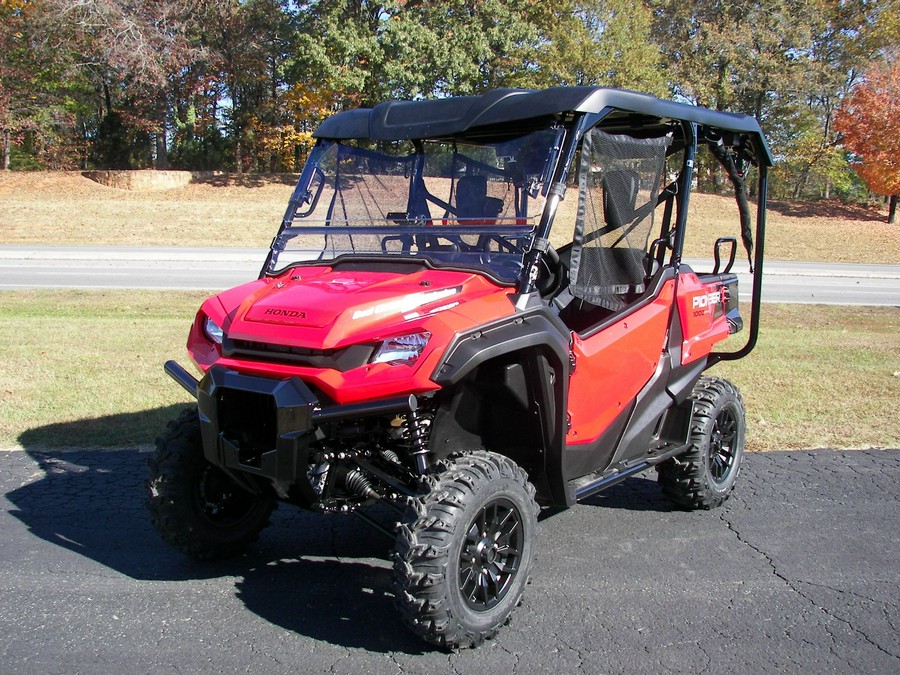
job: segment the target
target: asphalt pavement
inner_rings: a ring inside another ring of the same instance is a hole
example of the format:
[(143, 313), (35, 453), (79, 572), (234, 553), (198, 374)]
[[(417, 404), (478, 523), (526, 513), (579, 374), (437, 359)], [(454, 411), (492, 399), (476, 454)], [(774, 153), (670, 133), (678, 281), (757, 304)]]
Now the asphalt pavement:
[[(0, 290), (31, 288), (89, 288), (100, 289), (123, 288), (169, 290), (222, 290), (257, 278), (266, 254), (266, 250), (254, 249), (83, 247), (39, 247), (19, 245), (1, 245), (0, 250)], [(767, 261), (764, 268), (763, 301), (775, 302), (887, 306), (900, 307), (900, 261), (895, 265), (864, 265), (832, 263)], [(737, 261), (734, 270), (738, 273), (741, 300), (747, 302), (752, 285), (746, 261)], [(712, 270), (712, 261), (686, 260), (698, 271)]]
[(720, 509), (707, 512), (676, 511), (660, 495), (653, 474), (633, 478), (569, 510), (544, 517), (533, 581), (509, 625), (481, 648), (447, 654), (421, 643), (402, 627), (391, 604), (389, 541), (354, 517), (312, 515), (282, 505), (252, 552), (233, 561), (201, 564), (168, 549), (153, 532), (142, 504), (147, 449), (42, 449), (29, 447), (26, 433), (24, 450), (3, 451), (0, 478), (0, 671), (4, 673), (444, 673), (898, 673), (900, 663), (900, 450), (748, 453), (734, 496)]
[[(26, 432), (20, 449), (0, 450), (0, 673), (231, 673), (548, 673), (898, 673), (900, 662), (900, 450), (749, 453), (734, 496), (720, 509), (704, 513), (675, 510), (660, 496), (653, 473), (635, 477), (571, 509), (544, 517), (533, 581), (509, 625), (480, 649), (447, 654), (421, 643), (403, 628), (392, 605), (388, 540), (355, 518), (317, 516), (282, 505), (252, 551), (232, 561), (200, 564), (166, 547), (151, 528), (143, 505), (146, 449), (50, 449), (31, 446)], [(219, 290), (256, 277), (264, 250), (61, 248), (0, 246), (0, 288), (173, 288)], [(900, 265), (863, 266), (767, 262), (763, 300), (900, 306)]]

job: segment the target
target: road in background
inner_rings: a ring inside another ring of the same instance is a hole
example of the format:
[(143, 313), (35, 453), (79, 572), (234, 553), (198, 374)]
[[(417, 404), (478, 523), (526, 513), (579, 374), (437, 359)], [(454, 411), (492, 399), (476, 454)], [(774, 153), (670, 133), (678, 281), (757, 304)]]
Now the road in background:
[[(220, 290), (256, 279), (267, 251), (256, 249), (79, 247), (48, 247), (0, 245), (0, 289), (46, 288), (196, 290)], [(764, 268), (763, 302), (890, 306), (900, 307), (900, 265), (872, 265), (767, 261)], [(735, 264), (743, 301), (748, 300), (752, 282), (744, 261)], [(710, 271), (713, 265), (710, 261), (686, 260), (696, 271)]]
[(265, 249), (216, 249), (161, 247), (155, 248), (99, 247), (32, 247), (7, 245), (0, 247), (0, 289), (8, 290), (32, 288), (126, 289), (171, 290), (219, 290), (229, 288), (257, 278), (267, 253)]

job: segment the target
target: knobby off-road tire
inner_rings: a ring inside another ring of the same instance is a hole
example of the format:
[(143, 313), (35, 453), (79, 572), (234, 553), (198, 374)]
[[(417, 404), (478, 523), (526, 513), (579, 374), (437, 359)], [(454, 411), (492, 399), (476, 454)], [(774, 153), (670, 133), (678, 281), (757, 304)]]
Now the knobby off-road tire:
[(260, 498), (245, 491), (226, 474), (204, 459), (197, 409), (184, 410), (178, 419), (169, 423), (166, 431), (156, 442), (156, 452), (148, 459), (149, 477), (147, 484), (149, 495), (146, 504), (151, 514), (152, 525), (169, 545), (196, 559), (211, 559), (227, 557), (239, 553), (256, 540), (261, 530), (268, 524), (270, 515), (276, 504), (273, 500)]
[(475, 451), (437, 462), (435, 469), (425, 480), (422, 495), (412, 500), (399, 529), (394, 550), (394, 583), (397, 605), (406, 624), (423, 639), (445, 649), (476, 646), (494, 635), (520, 601), (531, 571), (538, 533), (535, 491), (523, 470), (507, 457), (484, 451)]
[(695, 402), (689, 438), (690, 448), (684, 453), (656, 466), (663, 493), (676, 504), (688, 509), (709, 509), (719, 506), (729, 497), (739, 473), (744, 450), (746, 424), (744, 406), (738, 390), (727, 380), (703, 376), (694, 387), (690, 398)]

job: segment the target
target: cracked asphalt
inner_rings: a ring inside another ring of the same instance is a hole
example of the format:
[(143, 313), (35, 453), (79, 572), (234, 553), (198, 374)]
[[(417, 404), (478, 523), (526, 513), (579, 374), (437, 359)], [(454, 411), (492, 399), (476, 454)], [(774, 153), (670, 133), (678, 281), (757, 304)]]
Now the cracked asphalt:
[(636, 477), (571, 509), (544, 518), (534, 578), (519, 609), (499, 636), (479, 649), (452, 653), (436, 652), (407, 633), (396, 617), (390, 591), (389, 541), (356, 518), (313, 515), (282, 506), (252, 552), (234, 561), (197, 564), (166, 547), (152, 531), (142, 501), (147, 449), (0, 450), (0, 489), (3, 495), (0, 536), (0, 673), (238, 672), (403, 673), (437, 672), (566, 673), (773, 672), (900, 673), (900, 450), (749, 453), (734, 495), (722, 509), (706, 512), (679, 512), (661, 497), (652, 474)]

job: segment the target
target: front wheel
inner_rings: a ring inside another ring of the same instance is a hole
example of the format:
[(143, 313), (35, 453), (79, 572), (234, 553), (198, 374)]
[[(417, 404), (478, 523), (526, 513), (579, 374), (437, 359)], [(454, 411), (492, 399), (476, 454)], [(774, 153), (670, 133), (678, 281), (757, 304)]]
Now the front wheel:
[(147, 506), (151, 513), (152, 524), (165, 541), (177, 549), (197, 559), (210, 559), (227, 557), (238, 553), (256, 540), (261, 530), (265, 527), (276, 504), (273, 500), (250, 494), (231, 479), (228, 475), (204, 459), (198, 415), (195, 408), (183, 412), (179, 419), (170, 422), (166, 431), (157, 441), (156, 452), (148, 459), (149, 473)]
[(426, 641), (444, 648), (473, 647), (493, 636), (519, 603), (530, 575), (538, 532), (535, 492), (524, 471), (511, 460), (495, 453), (476, 451), (438, 462), (434, 473), (426, 479), (427, 493), (413, 500), (399, 529), (394, 551), (394, 583), (398, 607), (406, 624)]
[(738, 391), (729, 381), (711, 377), (701, 377), (690, 394), (694, 404), (690, 433), (690, 448), (684, 453), (656, 466), (663, 493), (679, 506), (690, 509), (709, 509), (719, 506), (729, 497), (739, 473), (744, 450), (746, 426), (744, 405)]

